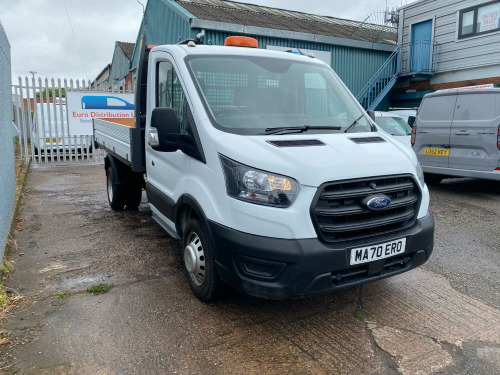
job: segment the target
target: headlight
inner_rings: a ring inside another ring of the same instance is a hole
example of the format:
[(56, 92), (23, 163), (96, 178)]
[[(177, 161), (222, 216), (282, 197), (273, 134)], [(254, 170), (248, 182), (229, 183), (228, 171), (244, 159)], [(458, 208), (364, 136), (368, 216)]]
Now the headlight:
[(416, 168), (417, 176), (422, 185), (424, 185), (424, 175), (423, 170), (418, 160), (417, 159)]
[(260, 170), (238, 163), (222, 155), (219, 155), (224, 172), (227, 192), (228, 195), (234, 198), (252, 203), (280, 207), (289, 207), (295, 199), (299, 189), (299, 185), (294, 179)]

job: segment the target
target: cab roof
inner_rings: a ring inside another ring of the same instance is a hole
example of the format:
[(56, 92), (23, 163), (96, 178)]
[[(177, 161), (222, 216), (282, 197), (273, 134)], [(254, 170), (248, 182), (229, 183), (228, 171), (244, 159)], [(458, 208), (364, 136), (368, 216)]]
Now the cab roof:
[(286, 52), (270, 50), (258, 48), (239, 47), (231, 46), (201, 45), (189, 46), (185, 44), (177, 44), (175, 45), (163, 45), (155, 46), (150, 52), (161, 51), (169, 52), (176, 55), (181, 55), (181, 57), (190, 56), (203, 56), (201, 55), (212, 56), (216, 55), (225, 56), (248, 56), (265, 57), (290, 59), (300, 61), (307, 61), (322, 64), (326, 64), (315, 57)]

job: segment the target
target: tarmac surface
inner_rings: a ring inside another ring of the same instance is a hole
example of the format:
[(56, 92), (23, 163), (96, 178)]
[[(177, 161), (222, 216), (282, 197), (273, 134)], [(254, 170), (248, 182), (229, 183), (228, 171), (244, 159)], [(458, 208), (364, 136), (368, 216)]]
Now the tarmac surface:
[[(204, 305), (192, 295), (182, 270), (180, 244), (171, 238), (153, 221), (144, 197), (139, 212), (111, 212), (106, 197), (103, 165), (33, 165), (28, 174), (23, 207), (20, 213), (22, 230), (17, 235), (17, 249), (10, 258), (15, 261), (15, 270), (6, 282), (7, 287), (24, 296), (23, 303), (4, 314), (0, 336), (10, 341), (0, 347), (0, 369), (7, 374), (380, 374), (500, 374), (500, 183), (467, 179), (446, 180), (439, 186), (431, 187), (431, 208), (436, 220), (435, 250), (429, 262), (420, 268), (395, 277), (332, 294), (292, 301), (271, 301), (258, 299), (231, 292), (220, 301)], [(113, 284), (113, 288), (106, 294), (95, 295), (85, 292), (88, 286), (101, 283)], [(68, 292), (67, 297), (55, 298), (58, 292)]]

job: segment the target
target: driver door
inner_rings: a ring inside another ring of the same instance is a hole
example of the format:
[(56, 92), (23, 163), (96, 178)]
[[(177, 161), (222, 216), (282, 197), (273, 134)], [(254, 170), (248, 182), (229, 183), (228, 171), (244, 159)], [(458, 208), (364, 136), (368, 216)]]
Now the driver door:
[[(163, 152), (154, 150), (146, 141), (145, 151), (148, 183), (152, 186), (148, 186), (148, 197), (150, 204), (171, 222), (166, 222), (171, 228), (175, 229), (173, 214), (174, 206), (182, 192), (189, 173), (190, 156), (179, 150), (175, 152)], [(164, 59), (153, 59), (155, 69), (154, 80), (154, 98), (149, 97), (151, 104), (148, 109), (148, 115), (145, 134), (149, 134), (151, 123), (151, 114), (153, 109), (160, 107), (174, 108), (180, 124), (181, 134), (186, 133), (188, 103), (178, 75), (172, 63)]]

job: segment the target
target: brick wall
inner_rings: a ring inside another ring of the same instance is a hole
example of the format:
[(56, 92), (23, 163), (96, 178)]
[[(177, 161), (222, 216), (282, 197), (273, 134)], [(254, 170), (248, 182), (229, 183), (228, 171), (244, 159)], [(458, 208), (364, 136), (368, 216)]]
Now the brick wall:
[(414, 81), (410, 83), (409, 87), (405, 88), (399, 88), (394, 90), (395, 93), (404, 93), (408, 90), (413, 90), (420, 91), (431, 90), (435, 91), (444, 89), (448, 89), (467, 86), (471, 86), (487, 84), (500, 84), (500, 76), (496, 77), (461, 81), (436, 84), (431, 85), (430, 80), (418, 81)]

